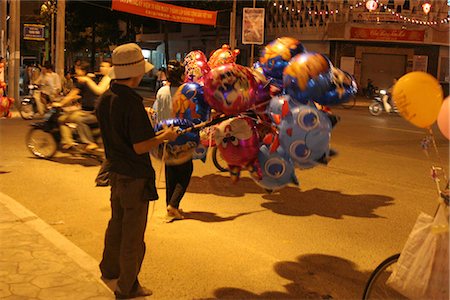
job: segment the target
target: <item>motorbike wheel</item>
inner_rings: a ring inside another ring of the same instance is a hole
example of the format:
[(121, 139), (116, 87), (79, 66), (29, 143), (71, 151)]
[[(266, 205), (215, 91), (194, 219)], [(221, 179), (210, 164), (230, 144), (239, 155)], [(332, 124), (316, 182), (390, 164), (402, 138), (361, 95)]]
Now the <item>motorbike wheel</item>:
[(25, 120), (29, 120), (33, 119), (34, 114), (34, 110), (33, 106), (31, 102), (22, 102), (19, 110), (21, 117)]
[(37, 157), (47, 159), (51, 158), (56, 152), (58, 148), (58, 145), (53, 135), (41, 129), (37, 128), (33, 128), (26, 134), (26, 143), (27, 147), (31, 153)]
[(227, 164), (221, 155), (220, 152), (217, 147), (214, 147), (212, 152), (212, 156), (213, 162), (215, 166), (219, 171), (223, 172), (227, 172), (229, 170), (226, 168)]
[(372, 103), (369, 107), (369, 111), (373, 116), (377, 116), (381, 114), (383, 110), (381, 103), (375, 102), (377, 103)]

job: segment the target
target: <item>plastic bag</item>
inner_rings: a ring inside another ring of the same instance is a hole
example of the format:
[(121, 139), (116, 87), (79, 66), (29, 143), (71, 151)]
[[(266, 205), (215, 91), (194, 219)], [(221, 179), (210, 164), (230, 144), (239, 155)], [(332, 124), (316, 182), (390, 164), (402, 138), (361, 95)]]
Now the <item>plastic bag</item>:
[(434, 218), (424, 213), (420, 214), (410, 235), (401, 253), (395, 269), (389, 278), (387, 284), (404, 295), (412, 299), (449, 299), (449, 254), (448, 209), (445, 205), (441, 204), (435, 217)]

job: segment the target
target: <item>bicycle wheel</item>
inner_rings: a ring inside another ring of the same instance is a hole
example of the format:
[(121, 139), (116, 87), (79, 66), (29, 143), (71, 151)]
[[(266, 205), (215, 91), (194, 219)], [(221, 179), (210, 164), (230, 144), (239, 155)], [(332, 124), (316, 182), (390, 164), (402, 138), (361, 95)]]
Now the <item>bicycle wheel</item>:
[(392, 273), (396, 266), (400, 254), (396, 254), (384, 260), (372, 273), (365, 287), (363, 296), (363, 300), (374, 299), (409, 299), (397, 292), (387, 285), (386, 282)]
[(222, 172), (226, 172), (228, 171), (227, 166), (227, 164), (221, 155), (220, 152), (217, 147), (214, 147), (212, 152), (212, 156), (213, 162), (215, 166), (218, 170)]
[(343, 108), (348, 109), (350, 109), (354, 107), (356, 103), (356, 97), (352, 97), (352, 98), (348, 100), (348, 101), (341, 104)]

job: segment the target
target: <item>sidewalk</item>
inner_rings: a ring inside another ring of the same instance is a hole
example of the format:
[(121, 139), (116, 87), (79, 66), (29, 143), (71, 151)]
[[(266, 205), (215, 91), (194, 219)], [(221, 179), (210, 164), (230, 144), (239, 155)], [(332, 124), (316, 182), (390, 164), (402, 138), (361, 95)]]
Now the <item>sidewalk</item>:
[(100, 279), (100, 274), (97, 261), (88, 255), (49, 225), (7, 195), (0, 193), (0, 299), (7, 299), (76, 300), (101, 300), (114, 299), (113, 293)]

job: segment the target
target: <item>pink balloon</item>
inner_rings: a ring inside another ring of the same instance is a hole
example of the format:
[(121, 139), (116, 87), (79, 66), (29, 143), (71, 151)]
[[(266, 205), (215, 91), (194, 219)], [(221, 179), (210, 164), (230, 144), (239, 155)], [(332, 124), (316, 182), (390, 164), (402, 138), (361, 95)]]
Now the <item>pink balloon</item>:
[(439, 113), (437, 121), (438, 126), (441, 132), (446, 138), (450, 140), (450, 120), (449, 122), (450, 116), (450, 96), (445, 99), (444, 100)]
[(225, 161), (226, 161), (230, 167), (230, 171), (233, 167), (246, 168), (254, 163), (257, 158), (259, 150), (259, 141), (257, 131), (253, 120), (247, 117), (235, 117), (227, 120), (221, 123), (216, 127), (215, 134), (215, 139), (216, 145)]
[(213, 69), (205, 76), (204, 93), (205, 99), (209, 105), (217, 111), (222, 112), (228, 115), (244, 112), (249, 109), (255, 104), (256, 94), (256, 82), (254, 76), (246, 67), (236, 64), (224, 64)]
[(209, 66), (205, 61), (199, 60), (197, 61), (192, 61), (189, 63), (185, 65), (185, 82), (196, 82), (203, 85), (205, 76), (210, 70)]

